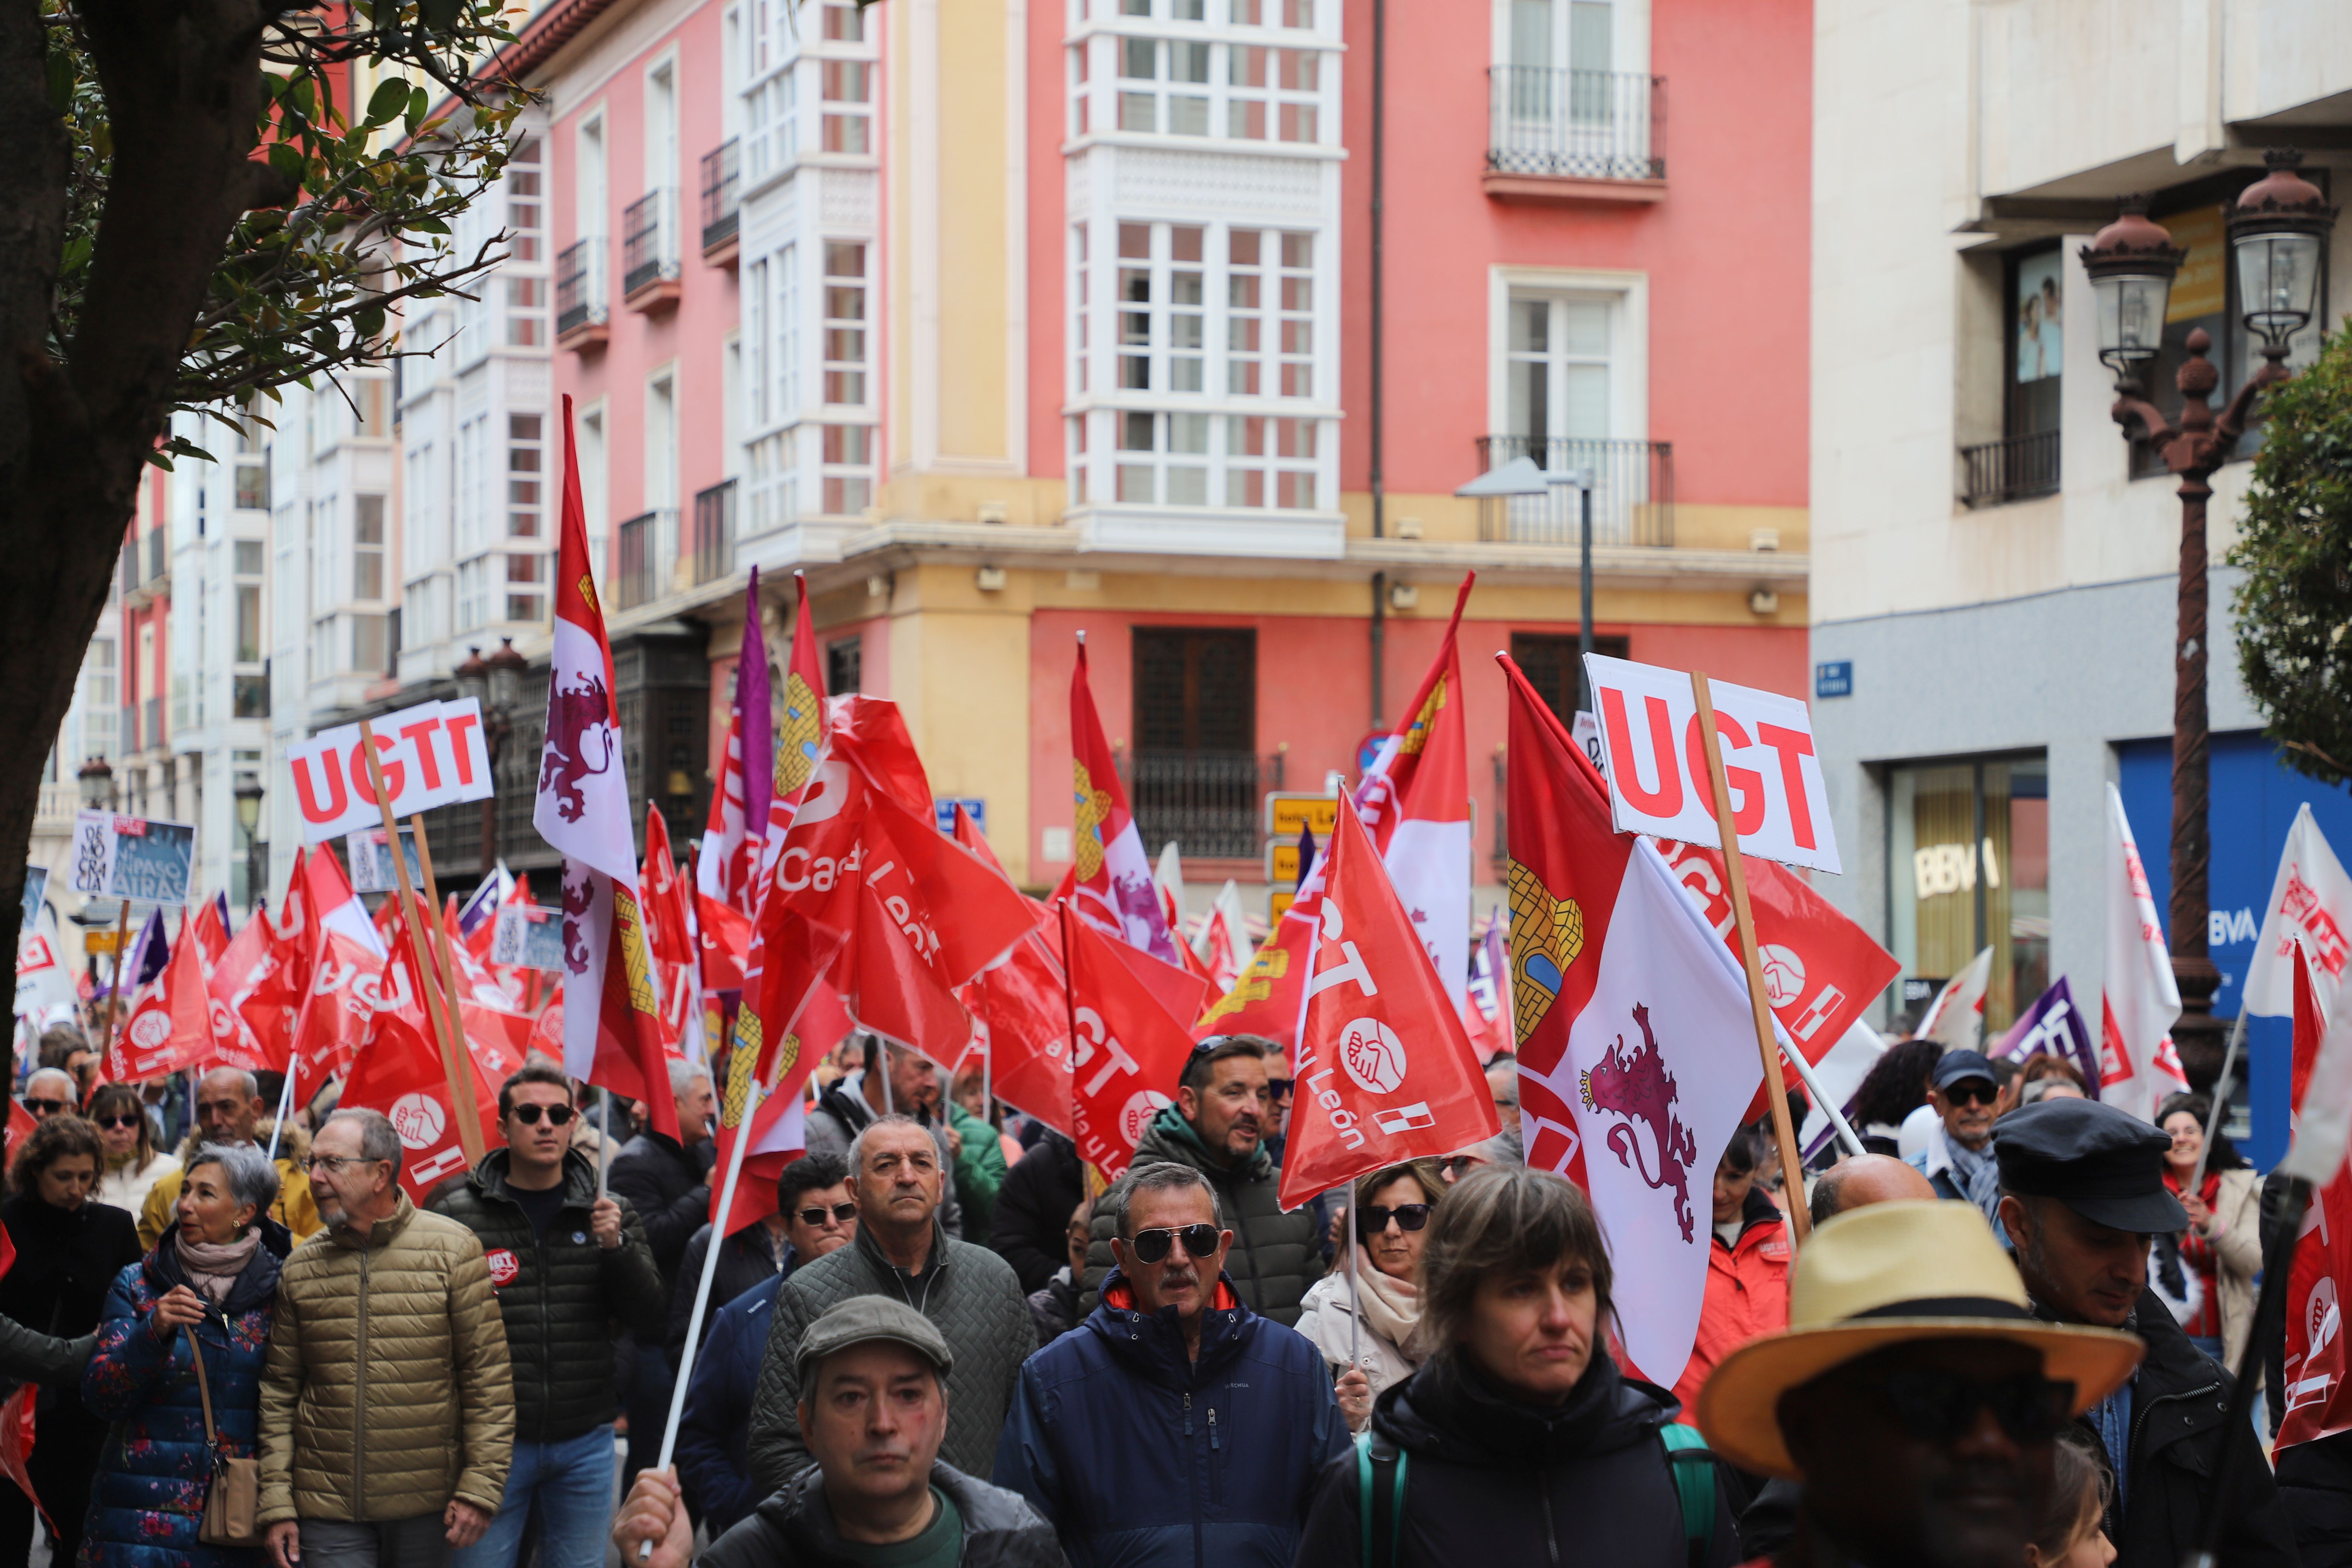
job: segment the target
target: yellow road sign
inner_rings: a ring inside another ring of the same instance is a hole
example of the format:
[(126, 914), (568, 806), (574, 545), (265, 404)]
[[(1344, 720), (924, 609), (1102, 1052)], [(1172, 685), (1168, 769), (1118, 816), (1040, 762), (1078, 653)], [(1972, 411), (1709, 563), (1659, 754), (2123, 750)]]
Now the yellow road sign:
[(1303, 826), (1311, 829), (1319, 842), (1327, 840), (1334, 829), (1339, 802), (1332, 795), (1269, 792), (1265, 797), (1267, 833), (1271, 838), (1296, 841)]
[(115, 930), (100, 930), (86, 931), (84, 939), (85, 952), (89, 954), (110, 954), (116, 952), (121, 933)]
[(1270, 893), (1269, 907), (1269, 927), (1277, 926), (1295, 900), (1295, 893), (1287, 890), (1275, 890)]

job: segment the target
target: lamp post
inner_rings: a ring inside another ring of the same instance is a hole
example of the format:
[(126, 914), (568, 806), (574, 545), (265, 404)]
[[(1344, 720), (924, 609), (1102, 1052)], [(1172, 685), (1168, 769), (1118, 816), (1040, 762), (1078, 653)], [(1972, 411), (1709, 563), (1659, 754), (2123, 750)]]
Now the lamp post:
[(110, 807), (113, 800), (113, 770), (104, 758), (91, 755), (78, 771), (78, 782), (80, 798), (85, 809), (102, 810)]
[(267, 878), (260, 863), (258, 832), (263, 787), (257, 776), (248, 773), (240, 775), (233, 792), (237, 820), (245, 837), (248, 886), (247, 905), (249, 914), (258, 904)]
[(2116, 422), (2148, 441), (2180, 481), (2181, 527), (2178, 570), (2169, 897), (2170, 955), (2184, 1008), (2172, 1034), (2190, 1078), (2210, 1084), (2221, 1069), (2221, 1026), (2210, 1010), (2220, 976), (2208, 953), (2209, 786), (2207, 511), (2211, 479), (2244, 431), (2261, 391), (2285, 380), (2289, 341), (2314, 315), (2326, 235), (2336, 215), (2318, 188), (2294, 172), (2302, 157), (2291, 149), (2266, 153), (2267, 174), (2242, 194), (2229, 214), (2228, 228), (2247, 330), (2262, 340), (2263, 363), (2217, 417), (2209, 403), (2221, 374), (2207, 357), (2212, 342), (2201, 327), (2185, 340), (2189, 357), (2175, 375), (2182, 409), (2169, 418), (2150, 403), (2140, 374), (2159, 353), (2169, 287), (2187, 254), (2133, 202), (2080, 253), (2095, 295), (2101, 358), (2116, 375)]
[(495, 868), (498, 855), (496, 784), (501, 752), (512, 731), (512, 714), (520, 699), (522, 675), (528, 668), (527, 660), (512, 647), (511, 637), (504, 637), (499, 649), (485, 661), (478, 646), (469, 647), (469, 657), (454, 670), (461, 699), (474, 699), (482, 708), (484, 738), (494, 785), (492, 795), (482, 801), (480, 825), (480, 869), (486, 877)]

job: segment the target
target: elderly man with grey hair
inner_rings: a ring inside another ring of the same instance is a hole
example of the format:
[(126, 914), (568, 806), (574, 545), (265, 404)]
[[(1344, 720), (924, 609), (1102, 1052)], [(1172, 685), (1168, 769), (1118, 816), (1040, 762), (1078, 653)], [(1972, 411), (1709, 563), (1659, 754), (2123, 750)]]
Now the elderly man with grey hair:
[[(678, 1133), (675, 1139), (648, 1126), (612, 1156), (607, 1177), (610, 1193), (635, 1210), (661, 1280), (663, 1300), (676, 1298), (683, 1257), (693, 1234), (709, 1220), (715, 1099), (708, 1068), (674, 1059), (668, 1068)], [(634, 1361), (624, 1369), (624, 1400), (629, 1428), (624, 1485), (657, 1457), (677, 1378), (662, 1324), (657, 1323), (633, 1337)]]
[(483, 1249), (474, 1232), (454, 1219), (416, 1208), (400, 1184), (404, 1149), (389, 1121), (376, 1110), (338, 1110), (318, 1132), (309, 1162), (328, 1229), (296, 1249), (284, 1266), (261, 1390), (259, 1518), (273, 1568), (441, 1568), (451, 1550), (478, 1542), (499, 1508), (510, 1461), (515, 1416), (508, 1343)]
[(757, 1491), (775, 1492), (815, 1463), (797, 1417), (802, 1394), (796, 1349), (811, 1325), (830, 1309), (851, 1297), (877, 1295), (906, 1303), (936, 1325), (952, 1351), (946, 1431), (939, 1458), (970, 1476), (987, 1470), (1022, 1361), (1036, 1345), (1036, 1331), (1013, 1268), (992, 1251), (947, 1236), (939, 1219), (948, 1170), (929, 1131), (904, 1114), (888, 1114), (870, 1121), (847, 1147), (859, 1225), (853, 1242), (798, 1268), (779, 1289), (750, 1422), (749, 1470)]
[(1234, 1238), (1211, 1181), (1192, 1165), (1160, 1163), (1130, 1168), (1096, 1206), (1110, 1217), (1116, 1266), (1103, 1281), (1100, 1303), (1081, 1326), (1032, 1356), (1023, 1369), (994, 1460), (994, 1483), (1023, 1494), (1055, 1528), (1073, 1565), (1196, 1561), (1252, 1568), (1289, 1568), (1324, 1465), (1348, 1449), (1350, 1437), (1320, 1351), (1308, 1339), (1251, 1310), (1223, 1268)]
[[(185, 1171), (197, 1151), (206, 1146), (260, 1147), (268, 1143), (271, 1128), (263, 1121), (268, 1109), (254, 1074), (242, 1068), (220, 1067), (205, 1073), (196, 1086), (196, 1125), (180, 1150), (181, 1170), (166, 1173), (150, 1191), (140, 1213), (138, 1229), (142, 1245), (152, 1250), (174, 1218)], [(320, 1231), (322, 1223), (302, 1158), (309, 1144), (298, 1130), (289, 1126), (278, 1142), (276, 1164), (279, 1179), (278, 1195), (267, 1210), (267, 1216), (285, 1227), (296, 1242)]]

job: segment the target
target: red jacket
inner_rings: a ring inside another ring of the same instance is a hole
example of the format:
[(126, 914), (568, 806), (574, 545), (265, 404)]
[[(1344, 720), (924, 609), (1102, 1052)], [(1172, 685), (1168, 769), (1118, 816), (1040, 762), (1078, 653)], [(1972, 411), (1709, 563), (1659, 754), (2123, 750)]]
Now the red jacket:
[(1742, 1215), (1743, 1226), (1736, 1244), (1727, 1247), (1718, 1235), (1712, 1238), (1704, 1304), (1690, 1358), (1673, 1391), (1684, 1408), (1677, 1419), (1695, 1426), (1696, 1394), (1716, 1364), (1748, 1341), (1788, 1327), (1788, 1272), (1790, 1255), (1786, 1221), (1764, 1190), (1752, 1187)]

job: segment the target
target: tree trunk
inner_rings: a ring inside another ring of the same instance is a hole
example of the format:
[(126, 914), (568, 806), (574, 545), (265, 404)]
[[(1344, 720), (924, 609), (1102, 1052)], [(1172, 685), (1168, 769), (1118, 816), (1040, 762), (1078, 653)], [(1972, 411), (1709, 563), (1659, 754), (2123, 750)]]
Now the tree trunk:
[(233, 225), (245, 208), (270, 196), (278, 182), (250, 158), (257, 143), (262, 30), (271, 14), (248, 0), (84, 0), (79, 8), (92, 63), (108, 105), (115, 149), (76, 336), (62, 366), (46, 350), (66, 225), (71, 162), (67, 129), (48, 99), (45, 34), (37, 0), (0, 0), (0, 931), (15, 952), (25, 867), (44, 767), (71, 700), (83, 654), (101, 613), (147, 457), (163, 436), (184, 353)]

